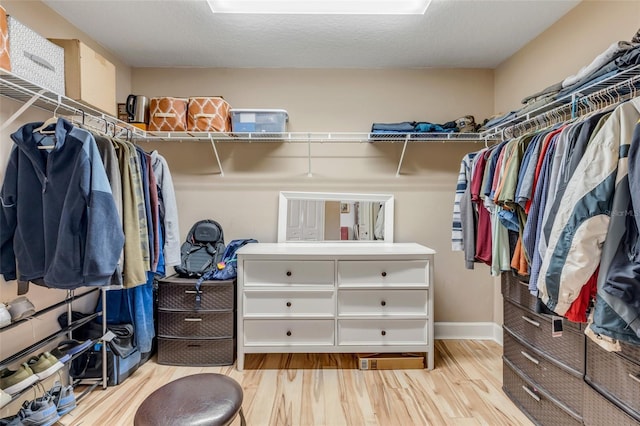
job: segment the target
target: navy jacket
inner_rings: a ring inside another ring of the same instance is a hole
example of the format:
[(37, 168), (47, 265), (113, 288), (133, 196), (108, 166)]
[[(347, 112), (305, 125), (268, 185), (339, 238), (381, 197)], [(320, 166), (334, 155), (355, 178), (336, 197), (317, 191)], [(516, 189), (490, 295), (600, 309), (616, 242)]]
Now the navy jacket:
[[(110, 187), (94, 138), (88, 131), (79, 128), (60, 118), (55, 125), (55, 135), (32, 131), (43, 123), (28, 123), (11, 135), (15, 145), (10, 157), (0, 196), (0, 271), (6, 280), (16, 280), (16, 262), (20, 279), (53, 288), (73, 289), (82, 286), (108, 285), (117, 265), (124, 242), (124, 235)], [(41, 149), (37, 146), (53, 145), (52, 149)]]

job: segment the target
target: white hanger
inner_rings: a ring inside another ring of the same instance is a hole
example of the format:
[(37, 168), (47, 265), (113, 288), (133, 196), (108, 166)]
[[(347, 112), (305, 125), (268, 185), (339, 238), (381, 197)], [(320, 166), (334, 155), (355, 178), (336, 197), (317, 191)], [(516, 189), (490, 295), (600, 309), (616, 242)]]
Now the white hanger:
[[(54, 134), (56, 130), (48, 131), (43, 130), (49, 126), (57, 123), (58, 119), (57, 115), (57, 111), (61, 104), (61, 98), (58, 94), (58, 102), (56, 108), (54, 109), (53, 116), (48, 119), (39, 127), (34, 129), (33, 133), (39, 132), (43, 134)], [(38, 148), (45, 149), (49, 147), (40, 147)]]

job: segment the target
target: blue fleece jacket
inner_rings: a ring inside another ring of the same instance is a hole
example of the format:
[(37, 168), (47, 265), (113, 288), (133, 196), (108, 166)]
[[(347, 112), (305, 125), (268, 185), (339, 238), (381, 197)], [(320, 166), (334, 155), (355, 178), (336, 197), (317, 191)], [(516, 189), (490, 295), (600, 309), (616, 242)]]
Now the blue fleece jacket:
[[(108, 285), (117, 265), (124, 242), (124, 235), (108, 180), (93, 137), (88, 131), (78, 128), (60, 117), (55, 126), (53, 135), (33, 131), (43, 123), (28, 123), (11, 135), (15, 145), (10, 156), (0, 196), (0, 271), (6, 280), (16, 279), (16, 262), (20, 279), (53, 288), (73, 289), (82, 286), (95, 286)], [(46, 150), (37, 147), (49, 145)]]

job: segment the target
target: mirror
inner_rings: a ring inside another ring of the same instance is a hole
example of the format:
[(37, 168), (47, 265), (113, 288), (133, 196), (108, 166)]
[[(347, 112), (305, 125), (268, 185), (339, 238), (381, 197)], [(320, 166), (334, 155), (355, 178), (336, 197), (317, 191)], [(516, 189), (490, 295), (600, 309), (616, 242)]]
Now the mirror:
[(394, 200), (393, 195), (383, 194), (335, 193), (309, 192), (284, 192), (280, 192), (278, 223), (278, 242), (311, 241), (356, 241), (379, 242), (393, 242)]

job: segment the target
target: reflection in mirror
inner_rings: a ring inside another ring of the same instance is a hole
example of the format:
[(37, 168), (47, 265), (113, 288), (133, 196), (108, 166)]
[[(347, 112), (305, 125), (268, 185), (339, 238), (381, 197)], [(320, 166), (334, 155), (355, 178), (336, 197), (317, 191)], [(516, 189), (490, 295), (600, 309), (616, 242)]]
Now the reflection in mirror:
[(322, 193), (295, 192), (280, 192), (280, 208), (278, 230), (278, 241), (380, 241), (393, 242), (393, 195), (369, 194)]

